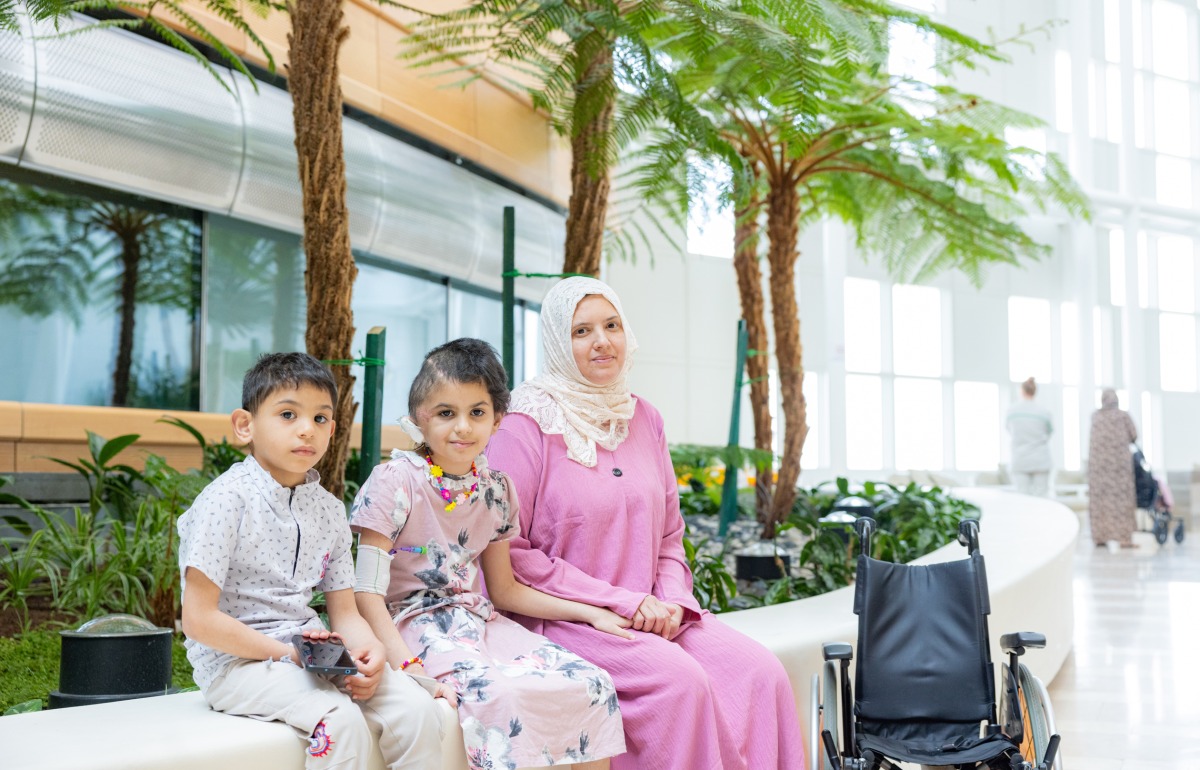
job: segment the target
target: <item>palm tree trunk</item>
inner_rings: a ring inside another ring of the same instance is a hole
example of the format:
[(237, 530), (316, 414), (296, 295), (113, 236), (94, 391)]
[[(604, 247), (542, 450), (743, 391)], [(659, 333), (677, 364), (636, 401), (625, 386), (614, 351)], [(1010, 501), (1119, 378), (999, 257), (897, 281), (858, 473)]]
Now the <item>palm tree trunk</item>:
[(141, 251), (137, 233), (130, 227), (117, 232), (122, 251), (120, 256), (122, 267), (119, 291), (119, 324), (117, 354), (113, 375), (112, 406), (126, 406), (129, 398), (130, 382), (132, 374), (132, 354), (136, 317), (136, 307), (137, 289), (141, 259)]
[(778, 480), (770, 516), (764, 528), (763, 537), (774, 537), (776, 525), (786, 519), (796, 498), (795, 487), (800, 471), (800, 455), (807, 433), (806, 406), (802, 390), (803, 372), (799, 317), (795, 289), (795, 262), (797, 258), (799, 201), (796, 185), (785, 174), (782, 183), (772, 180), (767, 203), (768, 215), (767, 224), (769, 241), (768, 256), (771, 271), (770, 284), (776, 356), (778, 361), (784, 425), (784, 440)]
[(581, 67), (576, 77), (577, 91), (573, 106), (571, 179), (572, 189), (568, 211), (563, 272), (599, 275), (604, 232), (610, 189), (611, 134), (615, 105), (615, 94), (613, 90), (613, 54), (611, 43), (597, 32), (579, 41)]
[[(307, 308), (306, 349), (312, 356), (325, 361), (350, 359), (354, 328), (351, 300), (357, 270), (350, 247), (342, 125), (342, 95), (339, 82), (338, 51), (350, 32), (343, 24), (341, 0), (300, 0), (287, 5), (293, 27), (289, 36), (289, 85), (294, 105), (295, 142), (302, 190)], [(332, 365), (339, 393), (334, 416), (338, 425), (327, 451), (318, 466), (324, 487), (340, 499), (344, 489), (344, 472), (351, 430), (357, 406), (352, 394), (354, 379), (347, 365)]]
[[(762, 202), (756, 190), (751, 189), (746, 196), (738, 195), (737, 199), (747, 201), (735, 209), (735, 243), (733, 263), (737, 279), (742, 315), (746, 323), (748, 335), (748, 346), (753, 353), (747, 357), (746, 370), (750, 385), (750, 397), (753, 419), (755, 449), (771, 452), (773, 440), (770, 407), (768, 340), (767, 336), (761, 267), (759, 263), (758, 246), (759, 229), (758, 218)], [(773, 461), (756, 468), (756, 512), (759, 523), (765, 525), (769, 517), (773, 488)], [(753, 187), (757, 186), (757, 171), (748, 183)]]

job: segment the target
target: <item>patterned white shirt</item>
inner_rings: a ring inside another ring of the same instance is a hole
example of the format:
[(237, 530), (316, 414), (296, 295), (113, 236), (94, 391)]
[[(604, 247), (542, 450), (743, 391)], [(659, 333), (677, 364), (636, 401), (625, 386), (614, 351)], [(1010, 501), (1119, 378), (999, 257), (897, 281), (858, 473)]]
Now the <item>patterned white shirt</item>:
[[(226, 614), (275, 639), (287, 641), (301, 630), (323, 628), (320, 618), (309, 605), (315, 588), (326, 592), (354, 587), (354, 569), (351, 552), (351, 536), (344, 504), (319, 485), (317, 472), (309, 470), (304, 483), (292, 489), (283, 487), (251, 457), (236, 464), (206, 487), (178, 522), (180, 577), (186, 576), (187, 567), (196, 568), (222, 589), (217, 608)], [(197, 684), (204, 690), (239, 658), (189, 639), (185, 644)]]

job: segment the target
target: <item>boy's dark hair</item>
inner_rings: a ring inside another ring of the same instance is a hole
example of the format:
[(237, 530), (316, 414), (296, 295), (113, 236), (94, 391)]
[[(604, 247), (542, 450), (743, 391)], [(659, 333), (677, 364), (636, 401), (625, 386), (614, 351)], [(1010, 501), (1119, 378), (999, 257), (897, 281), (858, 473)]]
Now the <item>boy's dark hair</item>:
[(337, 404), (337, 385), (329, 368), (311, 355), (301, 352), (271, 353), (262, 355), (251, 369), (247, 371), (243, 379), (242, 408), (254, 414), (270, 394), (281, 388), (295, 389), (307, 384), (329, 392), (332, 406)]
[(495, 414), (507, 413), (510, 395), (507, 385), (507, 374), (496, 350), (487, 342), (472, 338), (458, 338), (435, 348), (428, 353), (410, 388), (408, 403), (409, 414), (414, 417), (418, 408), (428, 397), (439, 382), (447, 382), (463, 384), (480, 383), (486, 388), (491, 398)]

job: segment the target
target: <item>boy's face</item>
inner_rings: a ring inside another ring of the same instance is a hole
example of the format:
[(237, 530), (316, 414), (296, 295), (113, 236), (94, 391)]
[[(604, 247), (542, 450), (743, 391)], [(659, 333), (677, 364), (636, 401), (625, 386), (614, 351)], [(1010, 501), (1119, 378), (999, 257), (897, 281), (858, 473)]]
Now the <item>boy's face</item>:
[(292, 487), (302, 483), (308, 470), (315, 466), (327, 449), (335, 428), (333, 403), (329, 391), (306, 384), (296, 389), (281, 388), (272, 392), (253, 414), (243, 409), (235, 410), (232, 416), (234, 432), (239, 440), (252, 444), (251, 451), (257, 462), (283, 486)]

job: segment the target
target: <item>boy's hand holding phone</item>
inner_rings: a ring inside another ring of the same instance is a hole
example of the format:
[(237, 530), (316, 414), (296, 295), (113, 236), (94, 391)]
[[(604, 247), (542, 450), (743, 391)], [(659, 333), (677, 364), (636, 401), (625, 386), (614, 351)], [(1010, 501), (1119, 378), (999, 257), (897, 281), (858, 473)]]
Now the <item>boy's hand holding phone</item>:
[(382, 675), (386, 662), (386, 656), (382, 644), (376, 640), (373, 644), (367, 644), (355, 650), (351, 653), (358, 667), (358, 674), (354, 676), (345, 676), (343, 685), (354, 700), (367, 700), (372, 697), (381, 680)]

